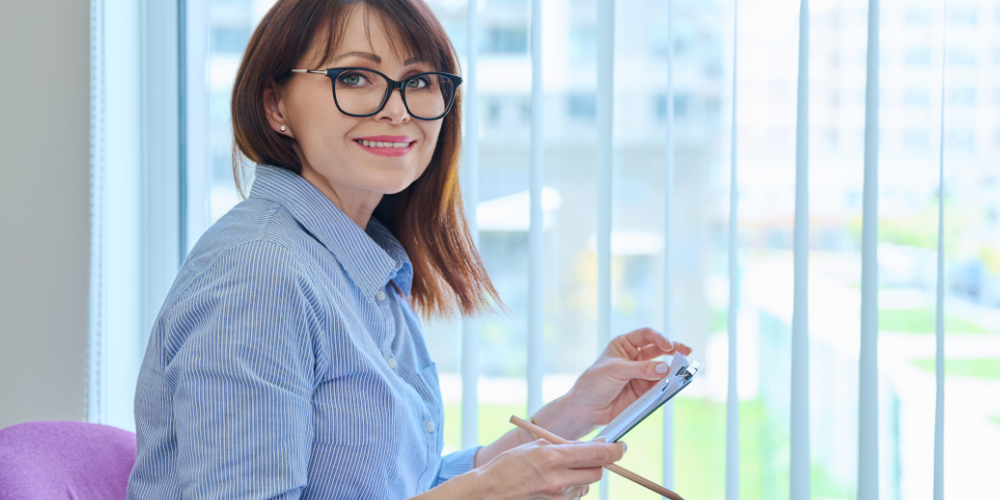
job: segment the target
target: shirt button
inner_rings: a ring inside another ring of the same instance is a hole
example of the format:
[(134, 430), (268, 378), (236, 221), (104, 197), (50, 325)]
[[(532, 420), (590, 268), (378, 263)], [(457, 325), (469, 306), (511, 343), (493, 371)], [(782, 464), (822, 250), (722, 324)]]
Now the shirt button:
[(379, 290), (376, 294), (376, 296), (377, 300), (381, 301), (385, 300), (386, 296), (384, 292), (385, 291)]
[(387, 363), (390, 368), (391, 369), (395, 369), (397, 365), (396, 360), (392, 357), (388, 357), (387, 359)]
[(425, 424), (425, 428), (429, 433), (434, 431), (435, 427), (435, 424), (431, 421), (427, 421)]

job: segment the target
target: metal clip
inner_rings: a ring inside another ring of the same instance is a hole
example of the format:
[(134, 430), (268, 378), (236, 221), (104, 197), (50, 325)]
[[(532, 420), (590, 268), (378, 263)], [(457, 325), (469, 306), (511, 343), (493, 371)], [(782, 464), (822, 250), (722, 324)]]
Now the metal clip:
[(681, 368), (678, 373), (678, 377), (682, 378), (686, 381), (690, 380), (699, 370), (700, 368), (699, 362), (693, 362), (689, 365)]

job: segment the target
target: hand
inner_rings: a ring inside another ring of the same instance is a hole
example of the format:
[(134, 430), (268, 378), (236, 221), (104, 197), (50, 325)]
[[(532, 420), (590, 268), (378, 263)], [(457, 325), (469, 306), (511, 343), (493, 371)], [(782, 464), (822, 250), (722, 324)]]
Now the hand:
[(541, 439), (504, 452), (475, 472), (479, 474), (477, 491), (475, 497), (501, 500), (518, 499), (548, 500), (553, 499), (578, 499), (589, 491), (589, 484), (599, 481), (603, 475), (602, 466), (621, 460), (626, 448), (625, 443), (606, 444), (602, 442), (576, 443), (561, 445), (555, 445)]
[(669, 364), (654, 359), (664, 355), (671, 355), (677, 351), (686, 356), (691, 354), (691, 348), (679, 342), (672, 342), (658, 332), (648, 328), (643, 328), (614, 338), (600, 357), (577, 380), (567, 397), (575, 411), (587, 412), (591, 415), (593, 425), (605, 425), (609, 422), (660, 380), (667, 375)]
[[(682, 343), (673, 343), (654, 330), (641, 329), (615, 338), (596, 362), (581, 375), (568, 393), (547, 404), (532, 416), (536, 424), (565, 439), (578, 439), (598, 426), (609, 422), (668, 373), (669, 365), (653, 359), (663, 355), (678, 352), (688, 356), (692, 350)], [(503, 453), (516, 447), (526, 438), (517, 434), (523, 430), (513, 429), (496, 441), (480, 449), (475, 458), (475, 467), (484, 466)]]

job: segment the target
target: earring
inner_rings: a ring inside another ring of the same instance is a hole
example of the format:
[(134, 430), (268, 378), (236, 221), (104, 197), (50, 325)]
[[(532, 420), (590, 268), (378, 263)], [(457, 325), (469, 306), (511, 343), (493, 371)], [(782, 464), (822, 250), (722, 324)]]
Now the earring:
[(282, 125), (280, 127), (280, 131), (284, 132), (285, 130), (286, 132), (286, 126)]

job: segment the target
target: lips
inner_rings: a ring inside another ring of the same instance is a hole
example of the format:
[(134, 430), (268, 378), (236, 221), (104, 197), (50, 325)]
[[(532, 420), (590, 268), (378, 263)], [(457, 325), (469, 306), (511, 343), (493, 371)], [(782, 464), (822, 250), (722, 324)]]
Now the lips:
[(382, 156), (403, 156), (409, 152), (416, 140), (409, 136), (399, 136), (380, 135), (355, 138), (352, 141), (368, 152)]

